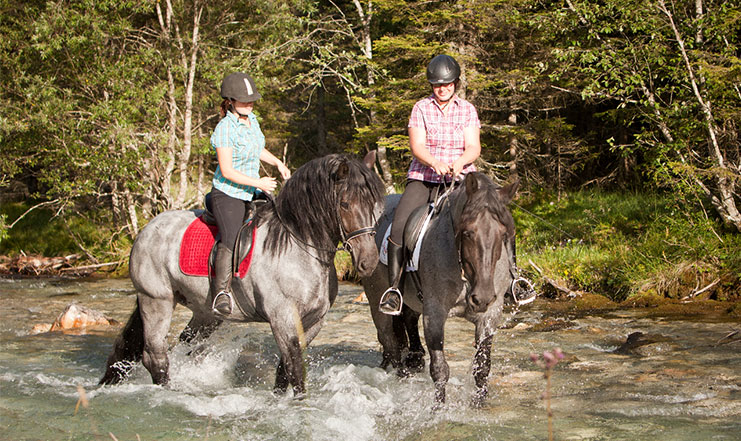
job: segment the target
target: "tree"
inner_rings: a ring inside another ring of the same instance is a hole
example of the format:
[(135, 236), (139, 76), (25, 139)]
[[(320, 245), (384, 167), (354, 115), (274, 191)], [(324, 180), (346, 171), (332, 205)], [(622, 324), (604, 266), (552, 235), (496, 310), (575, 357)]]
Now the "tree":
[[(556, 55), (560, 64), (551, 74), (562, 86), (588, 99), (616, 103), (604, 113), (614, 116), (632, 134), (622, 142), (608, 139), (612, 147), (627, 157), (642, 155), (644, 170), (660, 183), (683, 192), (699, 192), (709, 198), (723, 219), (741, 229), (734, 195), (739, 175), (738, 156), (738, 79), (739, 63), (736, 57), (739, 31), (737, 2), (706, 2), (694, 1), (666, 4), (663, 0), (648, 2), (617, 0), (596, 3), (567, 0), (569, 14), (559, 11), (551, 14)], [(713, 113), (712, 108), (722, 109), (720, 122)], [(707, 145), (704, 155), (695, 147)], [(677, 13), (683, 15), (678, 22)]]

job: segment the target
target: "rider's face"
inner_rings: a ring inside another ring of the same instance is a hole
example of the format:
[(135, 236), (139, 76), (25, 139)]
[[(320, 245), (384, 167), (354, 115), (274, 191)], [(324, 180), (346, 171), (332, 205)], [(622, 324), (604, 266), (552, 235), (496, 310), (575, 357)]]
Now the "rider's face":
[(243, 115), (247, 115), (252, 112), (252, 111), (254, 107), (254, 102), (248, 102), (248, 103), (235, 100), (234, 99), (233, 104), (234, 108), (238, 114)]
[(438, 102), (443, 103), (449, 101), (453, 96), (455, 92), (455, 82), (444, 84), (432, 84), (433, 93), (435, 97)]

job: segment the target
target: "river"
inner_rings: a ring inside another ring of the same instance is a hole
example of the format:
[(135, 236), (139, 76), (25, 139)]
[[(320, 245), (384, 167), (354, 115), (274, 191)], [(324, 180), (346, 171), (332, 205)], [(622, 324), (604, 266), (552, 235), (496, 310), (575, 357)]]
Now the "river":
[[(307, 396), (301, 400), (271, 394), (278, 352), (267, 324), (230, 324), (219, 329), (205, 345), (177, 344), (177, 337), (191, 314), (183, 306), (176, 309), (170, 336), (171, 383), (167, 387), (153, 386), (148, 373), (140, 364), (122, 385), (101, 387), (97, 385), (119, 327), (33, 334), (30, 329), (37, 323), (50, 323), (72, 301), (100, 311), (124, 323), (135, 304), (135, 293), (129, 280), (0, 279), (0, 440), (173, 440), (194, 439), (223, 440), (548, 440), (548, 420), (542, 395), (547, 388), (542, 369), (532, 363), (529, 354), (560, 347), (566, 356), (552, 372), (553, 435), (557, 440), (741, 440), (741, 343), (723, 338), (741, 327), (738, 320), (705, 315), (693, 317), (658, 317), (642, 309), (620, 310), (593, 315), (554, 315), (547, 300), (540, 300), (508, 317), (507, 329), (500, 329), (493, 340), (490, 396), (481, 409), (468, 406), (474, 389), (471, 374), (473, 325), (461, 319), (450, 319), (446, 327), (446, 354), (451, 370), (447, 403), (440, 409), (433, 410), (433, 386), (427, 370), (406, 379), (378, 368), (381, 358), (367, 304), (354, 302), (363, 287), (344, 283), (320, 333), (307, 351)], [(619, 354), (614, 352), (633, 332), (642, 332), (649, 342)], [(550, 319), (557, 326), (541, 326)]]

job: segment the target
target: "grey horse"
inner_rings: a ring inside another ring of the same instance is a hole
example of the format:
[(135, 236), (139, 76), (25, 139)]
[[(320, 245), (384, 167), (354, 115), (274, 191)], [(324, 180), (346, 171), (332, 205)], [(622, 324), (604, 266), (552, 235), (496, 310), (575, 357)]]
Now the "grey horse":
[[(462, 316), (475, 324), (475, 340), (476, 350), (473, 363), (473, 375), (477, 389), (473, 401), (476, 406), (482, 404), (488, 393), (487, 380), (491, 364), (490, 355), (493, 334), (501, 321), (505, 295), (510, 289), (514, 280), (515, 246), (514, 221), (507, 206), (516, 192), (519, 181), (501, 188), (483, 173), (474, 172), (467, 175), (463, 184), (451, 191), (438, 205), (439, 213), (432, 218), (422, 242), (416, 274), (405, 273), (401, 285), (405, 305), (401, 317), (394, 317), (381, 313), (378, 308), (380, 297), (388, 287), (387, 265), (379, 264), (371, 275), (362, 279), (379, 341), (384, 349), (382, 367), (395, 366), (402, 376), (406, 368), (421, 368), (424, 364), (422, 348), (417, 329), (417, 321), (420, 314), (423, 318), (425, 343), (430, 354), (430, 373), (435, 385), (435, 397), (438, 404), (445, 401), (449, 370), (443, 351), (445, 322), (450, 313)], [(383, 235), (393, 218), (393, 213), (399, 199), (398, 195), (389, 195), (387, 199), (384, 213), (377, 225), (376, 243), (380, 250)], [(405, 243), (414, 229), (408, 224), (405, 230)], [(409, 350), (408, 357), (402, 361), (402, 352)]]
[[(280, 352), (274, 391), (284, 393), (290, 384), (295, 395), (302, 395), (305, 391), (302, 351), (320, 331), (325, 315), (337, 296), (338, 286), (334, 261), (338, 243), (342, 242), (350, 252), (354, 266), (360, 276), (368, 276), (376, 267), (378, 256), (371, 228), (382, 210), (384, 190), (381, 179), (369, 169), (375, 156), (366, 156), (366, 163), (341, 155), (329, 155), (311, 161), (300, 167), (286, 183), (272, 204), (266, 203), (258, 208), (253, 221), (257, 226), (249, 271), (242, 279), (233, 279), (232, 288), (243, 299), (228, 320), (239, 322), (269, 322)], [(202, 211), (165, 211), (147, 224), (136, 238), (130, 254), (130, 277), (138, 293), (136, 308), (114, 345), (101, 384), (118, 383), (126, 377), (136, 362), (141, 361), (150, 373), (154, 384), (165, 384), (169, 380), (166, 336), (170, 327), (174, 307), (179, 303), (192, 310), (192, 318), (181, 335), (181, 341), (207, 337), (221, 322), (212, 312), (207, 300), (209, 282), (207, 277), (188, 276), (182, 273), (178, 264), (179, 246), (186, 228)]]

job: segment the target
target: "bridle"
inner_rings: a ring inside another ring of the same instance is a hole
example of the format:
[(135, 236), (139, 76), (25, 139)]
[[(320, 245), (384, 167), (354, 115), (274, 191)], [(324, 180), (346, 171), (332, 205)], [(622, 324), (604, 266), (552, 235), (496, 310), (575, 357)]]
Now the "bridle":
[(343, 226), (341, 217), (337, 209), (336, 215), (341, 237), (342, 245), (335, 250), (338, 251), (344, 250), (352, 253), (352, 246), (350, 243), (351, 240), (364, 235), (369, 234), (375, 236), (376, 232), (374, 226), (363, 227), (353, 231), (346, 235)]

